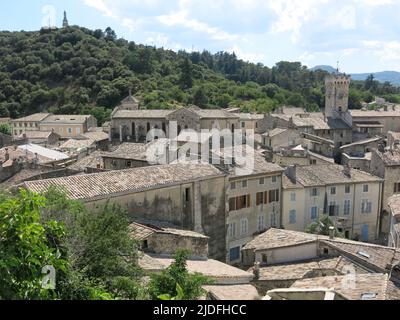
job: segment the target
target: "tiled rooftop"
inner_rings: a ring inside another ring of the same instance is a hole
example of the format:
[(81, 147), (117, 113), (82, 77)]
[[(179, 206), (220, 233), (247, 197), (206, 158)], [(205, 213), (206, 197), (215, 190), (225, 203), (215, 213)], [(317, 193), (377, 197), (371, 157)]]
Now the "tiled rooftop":
[[(212, 259), (206, 260), (187, 260), (187, 266), (189, 273), (200, 273), (214, 281), (214, 285), (221, 284), (249, 284), (254, 277), (254, 275), (248, 272), (242, 270)], [(174, 260), (170, 258), (166, 258), (158, 256), (152, 256), (144, 254), (142, 258), (139, 259), (139, 264), (145, 271), (158, 272), (164, 270), (172, 264)]]
[[(319, 271), (330, 271), (339, 275), (344, 274), (343, 271), (344, 267), (352, 266), (352, 267), (356, 268), (356, 266), (348, 260), (343, 257), (334, 257), (336, 258), (322, 259), (316, 259), (312, 261), (279, 265), (260, 268), (260, 276), (259, 281), (275, 281), (298, 280), (302, 279), (307, 278), (314, 272)], [(252, 267), (251, 273), (253, 269)]]
[[(24, 138), (24, 136), (29, 139), (46, 139), (54, 132), (48, 131), (26, 131), (25, 133), (19, 136), (19, 138)], [(53, 133), (57, 135), (59, 134), (55, 133)]]
[(244, 301), (261, 300), (257, 290), (253, 285), (247, 284), (241, 285), (224, 285), (216, 286), (214, 285), (202, 287), (215, 299), (222, 301)]
[(397, 218), (398, 221), (400, 221), (400, 195), (395, 195), (391, 197), (390, 197), (388, 201), (388, 202), (392, 215)]
[(148, 145), (139, 143), (122, 143), (116, 150), (112, 152), (104, 152), (101, 154), (105, 157), (112, 158), (126, 159), (133, 160), (138, 160), (145, 161), (147, 157), (146, 156)]
[(380, 117), (400, 117), (400, 112), (398, 111), (372, 111), (354, 110), (350, 110), (350, 112), (353, 118), (356, 117), (356, 118), (369, 117), (373, 118)]
[(314, 165), (312, 166), (297, 166), (296, 171), (296, 179), (297, 183), (305, 187), (346, 184), (351, 183), (378, 182), (383, 180), (379, 178), (363, 171), (352, 169), (350, 171), (350, 175), (346, 174), (343, 166), (335, 165)]
[(350, 300), (400, 300), (400, 288), (394, 283), (390, 281), (387, 274), (356, 274), (354, 285), (349, 282), (349, 278), (345, 276), (335, 276), (300, 280), (294, 283), (291, 288), (305, 289), (322, 288), (333, 289), (344, 296), (346, 298)]
[(101, 156), (102, 152), (98, 151), (96, 151), (81, 159), (69, 166), (69, 169), (74, 170), (80, 171), (84, 171), (87, 168), (97, 168), (98, 165), (102, 165), (103, 161)]
[(398, 148), (394, 148), (396, 149), (386, 151), (384, 152), (383, 153), (377, 150), (376, 153), (382, 160), (385, 165), (388, 166), (400, 166), (400, 149)]
[(266, 232), (260, 235), (246, 245), (243, 249), (246, 250), (263, 250), (277, 248), (285, 247), (294, 246), (306, 243), (310, 243), (317, 240), (317, 236), (315, 235), (288, 230), (284, 230), (272, 228)]
[(45, 180), (25, 183), (24, 186), (29, 190), (40, 193), (45, 191), (51, 186), (56, 186), (64, 188), (71, 199), (88, 199), (109, 197), (114, 194), (132, 193), (181, 184), (182, 183), (205, 179), (224, 175), (212, 165), (204, 164), (176, 164), (174, 165), (155, 166), (108, 172)]
[(81, 135), (83, 137), (92, 140), (96, 142), (104, 141), (109, 139), (109, 135), (106, 133), (102, 131), (89, 131), (91, 132), (87, 132)]
[(138, 240), (143, 240), (145, 239), (154, 233), (161, 233), (181, 236), (182, 237), (201, 238), (208, 239), (208, 237), (193, 231), (180, 229), (179, 228), (165, 227), (152, 222), (152, 224), (144, 224), (135, 222), (130, 225), (131, 233), (132, 237)]
[(85, 123), (88, 118), (92, 116), (89, 115), (51, 115), (47, 117), (42, 121), (42, 124), (54, 124), (59, 123), (64, 124), (81, 124)]
[(157, 119), (164, 119), (173, 112), (175, 111), (173, 110), (146, 110), (140, 109), (142, 110), (118, 110), (114, 113), (113, 118), (116, 119), (133, 118), (140, 119), (138, 118)]
[(58, 148), (63, 149), (81, 149), (93, 147), (95, 146), (95, 141), (90, 139), (84, 140), (70, 139), (65, 142)]
[(49, 116), (51, 115), (48, 113), (37, 113), (29, 116), (24, 117), (12, 120), (14, 122), (39, 122), (43, 120)]

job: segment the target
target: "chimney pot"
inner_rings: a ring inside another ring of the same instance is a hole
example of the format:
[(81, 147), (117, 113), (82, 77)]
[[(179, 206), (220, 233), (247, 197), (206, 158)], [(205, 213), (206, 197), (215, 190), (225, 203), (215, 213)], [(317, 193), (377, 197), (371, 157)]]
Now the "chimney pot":
[(331, 226), (329, 228), (329, 236), (332, 241), (335, 237), (335, 227)]

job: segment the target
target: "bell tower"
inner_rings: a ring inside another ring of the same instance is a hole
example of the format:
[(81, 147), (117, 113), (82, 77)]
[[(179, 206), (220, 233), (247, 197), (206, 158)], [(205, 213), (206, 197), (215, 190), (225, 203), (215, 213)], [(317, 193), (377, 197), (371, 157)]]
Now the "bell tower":
[(64, 12), (63, 27), (64, 28), (68, 27), (69, 25), (67, 17), (67, 14), (65, 10)]
[(334, 75), (330, 75), (325, 78), (326, 99), (325, 104), (325, 118), (341, 119), (344, 114), (348, 112), (349, 102), (349, 96), (350, 78), (344, 75), (340, 75), (339, 73)]

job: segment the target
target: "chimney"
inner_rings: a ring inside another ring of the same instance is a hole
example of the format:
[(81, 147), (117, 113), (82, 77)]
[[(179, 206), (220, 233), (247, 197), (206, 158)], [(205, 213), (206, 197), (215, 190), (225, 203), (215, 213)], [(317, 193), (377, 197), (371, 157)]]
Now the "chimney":
[(9, 151), (8, 153), (8, 148), (5, 148), (6, 153), (5, 154), (5, 161), (8, 161), (10, 158)]
[(286, 174), (291, 180), (296, 181), (297, 179), (297, 165), (292, 165), (287, 168)]
[(334, 240), (335, 236), (335, 227), (331, 226), (329, 228), (329, 238), (332, 240)]
[(253, 273), (255, 277), (255, 280), (259, 280), (260, 278), (260, 264), (259, 262), (255, 262), (254, 266)]
[(344, 167), (343, 171), (344, 175), (348, 176), (346, 177), (351, 177), (351, 168), (347, 163)]

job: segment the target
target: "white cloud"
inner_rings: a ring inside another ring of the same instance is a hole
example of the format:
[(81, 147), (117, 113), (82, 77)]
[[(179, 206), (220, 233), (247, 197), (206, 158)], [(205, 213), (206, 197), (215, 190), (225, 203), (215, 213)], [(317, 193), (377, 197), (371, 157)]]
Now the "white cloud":
[(117, 19), (118, 17), (108, 5), (102, 0), (84, 0), (84, 3), (88, 6), (92, 7), (104, 14), (105, 16)]
[(157, 19), (160, 23), (170, 27), (175, 26), (180, 26), (193, 31), (198, 32), (205, 33), (212, 37), (211, 38), (216, 40), (231, 41), (236, 40), (239, 38), (237, 35), (231, 34), (219, 28), (211, 26), (194, 18), (190, 18), (190, 14), (189, 9), (191, 4), (191, 0), (179, 0), (179, 9), (168, 14), (158, 16)]
[(365, 6), (376, 6), (389, 5), (394, 4), (394, 0), (354, 0), (354, 2), (358, 3)]
[(346, 30), (355, 29), (357, 24), (357, 14), (356, 7), (353, 5), (347, 5), (342, 8), (336, 12), (334, 13), (328, 18), (327, 23), (328, 26), (335, 26), (337, 25)]
[(305, 22), (309, 21), (319, 13), (318, 7), (329, 2), (331, 0), (275, 0), (269, 2), (270, 9), (278, 16), (278, 20), (272, 25), (271, 31), (272, 33), (289, 32), (292, 34), (292, 41), (296, 42), (300, 39), (301, 29)]
[(245, 61), (253, 62), (254, 63), (258, 63), (261, 61), (265, 58), (265, 55), (261, 53), (248, 52), (244, 51), (239, 46), (235, 45), (229, 49), (225, 50), (225, 51), (233, 53), (231, 52), (234, 52), (237, 56), (237, 57)]

